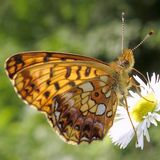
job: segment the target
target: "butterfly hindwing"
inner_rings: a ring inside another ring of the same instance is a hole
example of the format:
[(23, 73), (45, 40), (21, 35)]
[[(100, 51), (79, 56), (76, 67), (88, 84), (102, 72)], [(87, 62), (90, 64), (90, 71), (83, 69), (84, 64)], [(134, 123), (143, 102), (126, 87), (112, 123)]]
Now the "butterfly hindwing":
[(103, 139), (109, 129), (112, 125), (116, 110), (117, 106), (117, 96), (113, 86), (115, 82), (112, 78), (107, 75), (98, 77), (86, 81), (72, 88), (66, 92), (60, 95), (58, 95), (53, 99), (52, 110), (51, 114), (47, 116), (51, 122), (53, 127), (55, 128), (59, 135), (69, 143), (78, 144), (84, 141), (89, 143), (95, 140)]

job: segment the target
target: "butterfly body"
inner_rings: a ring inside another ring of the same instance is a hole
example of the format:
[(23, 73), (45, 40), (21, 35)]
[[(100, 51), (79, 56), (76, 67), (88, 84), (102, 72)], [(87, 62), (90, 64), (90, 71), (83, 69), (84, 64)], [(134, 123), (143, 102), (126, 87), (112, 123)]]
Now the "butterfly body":
[(132, 50), (128, 49), (126, 49), (118, 58), (118, 60), (114, 61), (109, 64), (110, 66), (114, 71), (113, 76), (116, 80), (117, 88), (116, 86), (117, 91), (116, 91), (118, 95), (119, 99), (122, 98), (122, 95), (126, 95), (128, 94), (128, 90), (131, 86), (132, 85), (130, 81), (130, 77), (129, 75), (132, 70), (133, 67), (135, 62)]
[(41, 111), (45, 112), (53, 127), (62, 138), (69, 143), (78, 144), (84, 141), (90, 143), (95, 140), (103, 139), (110, 127), (112, 126), (119, 99), (128, 94), (128, 90), (131, 86), (129, 73), (130, 73), (134, 64), (134, 59), (132, 51), (128, 49), (118, 58), (118, 60), (107, 64), (96, 59), (87, 57), (69, 54), (52, 52), (28, 52), (15, 55), (9, 58), (6, 63), (7, 74), (12, 81), (15, 89), (20, 96), (27, 104), (32, 105)]

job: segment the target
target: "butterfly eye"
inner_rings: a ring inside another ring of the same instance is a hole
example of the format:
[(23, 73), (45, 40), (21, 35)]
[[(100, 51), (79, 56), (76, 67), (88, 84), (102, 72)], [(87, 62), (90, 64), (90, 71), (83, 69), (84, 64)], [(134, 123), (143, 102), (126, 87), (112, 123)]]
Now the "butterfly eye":
[(124, 66), (122, 67), (128, 68), (129, 66), (129, 61), (128, 60), (124, 60), (123, 62), (122, 60), (121, 66)]

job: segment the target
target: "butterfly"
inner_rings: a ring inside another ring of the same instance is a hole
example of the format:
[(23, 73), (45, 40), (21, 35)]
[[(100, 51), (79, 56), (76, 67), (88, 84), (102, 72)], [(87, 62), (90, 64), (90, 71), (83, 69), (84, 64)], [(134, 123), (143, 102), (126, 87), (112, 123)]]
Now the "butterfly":
[(86, 142), (90, 143), (96, 140), (102, 140), (105, 136), (113, 124), (114, 119), (118, 105), (121, 99), (125, 101), (128, 94), (128, 90), (133, 86), (132, 76), (130, 76), (135, 62), (133, 52), (145, 40), (154, 32), (149, 32), (142, 42), (137, 45), (134, 49), (122, 49), (121, 55), (114, 61), (110, 63), (106, 63), (94, 58), (87, 57), (73, 54), (56, 52), (48, 52), (44, 51), (38, 52), (24, 52), (14, 55), (7, 59), (5, 68), (8, 76), (12, 82), (15, 90), (23, 101), (30, 105), (34, 106), (37, 110), (46, 114), (49, 121), (52, 126), (63, 140), (71, 144), (79, 144), (82, 142)]
[(77, 55), (53, 52), (24, 52), (10, 57), (6, 62), (6, 70), (9, 77), (13, 83), (15, 89), (18, 94), (26, 103), (35, 107), (46, 114), (53, 127), (62, 138), (69, 143), (78, 144), (84, 141), (90, 143), (95, 140), (103, 139), (110, 127), (112, 126), (118, 103), (119, 99), (124, 95), (127, 95), (129, 87), (130, 87), (129, 74), (134, 64), (134, 59), (132, 50), (126, 49), (117, 60), (107, 64), (99, 60), (92, 58)]

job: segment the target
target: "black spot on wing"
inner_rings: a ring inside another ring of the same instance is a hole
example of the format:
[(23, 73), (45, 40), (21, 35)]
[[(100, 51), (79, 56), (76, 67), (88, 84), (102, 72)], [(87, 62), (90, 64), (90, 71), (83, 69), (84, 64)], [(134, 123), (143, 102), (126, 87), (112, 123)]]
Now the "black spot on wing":
[(90, 73), (91, 69), (91, 67), (87, 67), (85, 71), (85, 76), (88, 77)]
[(50, 94), (49, 90), (48, 92), (47, 90), (46, 93), (45, 91), (43, 95), (46, 97), (44, 98), (48, 98)]
[(58, 82), (55, 82), (54, 85), (56, 90), (59, 90), (60, 88), (60, 87)]
[(66, 67), (67, 72), (66, 73), (65, 78), (67, 79), (71, 74), (71, 67)]
[(24, 65), (24, 61), (22, 60), (22, 56), (20, 55), (18, 55), (14, 57), (14, 59), (16, 62), (16, 64), (20, 64)]
[(77, 79), (80, 79), (81, 78), (80, 71), (82, 67), (80, 66), (78, 66), (78, 68), (76, 72), (77, 76)]

